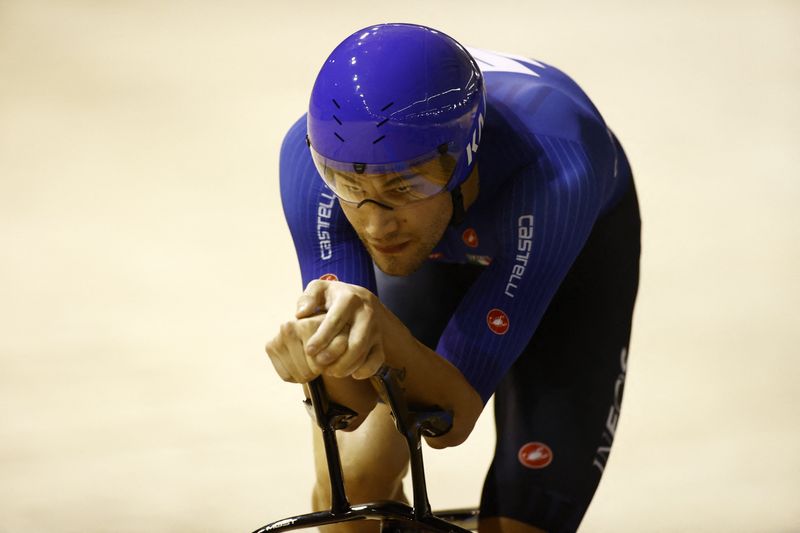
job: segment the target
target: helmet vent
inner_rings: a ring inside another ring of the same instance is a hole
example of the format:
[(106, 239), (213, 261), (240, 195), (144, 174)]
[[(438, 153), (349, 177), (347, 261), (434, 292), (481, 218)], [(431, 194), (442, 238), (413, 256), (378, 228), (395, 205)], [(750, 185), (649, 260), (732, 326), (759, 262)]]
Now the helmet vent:
[(341, 108), (338, 102), (334, 99), (332, 99), (333, 104), (334, 104), (337, 109), (341, 109)]
[(334, 120), (341, 126), (342, 125), (342, 121), (335, 115), (333, 115)]
[(382, 108), (381, 107), (381, 111), (385, 111), (386, 110), (393, 105), (394, 105), (394, 102), (390, 102), (390, 103), (386, 105)]
[(389, 121), (389, 118), (386, 118), (377, 124), (377, 127), (379, 127), (383, 125), (384, 124)]
[(345, 142), (345, 141), (338, 133), (334, 133), (334, 134), (341, 142)]
[(374, 140), (372, 144), (375, 144), (379, 142), (385, 138), (387, 136), (383, 135), (381, 136), (375, 140)]

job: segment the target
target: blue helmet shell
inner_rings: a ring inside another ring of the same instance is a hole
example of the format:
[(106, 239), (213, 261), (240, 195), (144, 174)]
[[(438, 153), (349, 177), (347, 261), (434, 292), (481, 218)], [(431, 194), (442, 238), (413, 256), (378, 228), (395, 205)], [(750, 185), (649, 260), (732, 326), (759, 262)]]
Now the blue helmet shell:
[(451, 190), (464, 181), (472, 169), (481, 133), (485, 108), (485, 93), (483, 76), (474, 58), (454, 39), (436, 30), (418, 25), (393, 23), (372, 26), (354, 33), (335, 48), (322, 67), (312, 90), (307, 118), (308, 140), (313, 150), (329, 162), (360, 166), (359, 170), (386, 169), (447, 151), (454, 156), (456, 166), (446, 188)]

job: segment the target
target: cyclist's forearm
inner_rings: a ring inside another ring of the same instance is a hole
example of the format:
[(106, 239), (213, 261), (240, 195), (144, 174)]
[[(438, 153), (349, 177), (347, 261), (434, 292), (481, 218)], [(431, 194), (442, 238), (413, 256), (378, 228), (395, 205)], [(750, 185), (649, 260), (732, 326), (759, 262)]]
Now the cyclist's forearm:
[[(283, 368), (284, 373), (291, 374), (285, 367), (305, 366), (309, 357), (326, 366), (322, 372), (325, 375), (368, 377), (373, 374), (384, 364), (405, 370), (404, 388), (411, 402), (418, 405), (439, 407), (453, 412), (453, 428), (445, 435), (428, 441), (432, 447), (456, 446), (468, 437), (483, 407), (481, 398), (456, 367), (413, 337), (407, 327), (372, 293), (362, 287), (340, 282), (315, 280), (310, 282), (299, 301), (297, 317), (314, 316), (318, 309), (325, 309), (322, 322), (310, 337), (304, 328), (301, 338), (303, 343), (293, 342), (294, 351), (282, 357), (274, 357), (280, 363), (287, 358)], [(366, 391), (354, 379), (354, 383), (343, 382), (341, 392), (334, 392), (333, 397), (340, 393), (339, 403), (358, 409), (348, 403), (347, 395), (354, 394), (355, 389)], [(335, 341), (345, 324), (351, 327), (345, 352), (335, 348)], [(350, 401), (357, 400), (359, 395), (355, 394)]]
[(392, 367), (403, 369), (405, 375), (403, 384), (410, 401), (415, 404), (435, 406), (452, 411), (454, 415), (452, 430), (441, 437), (426, 439), (432, 447), (441, 448), (461, 444), (469, 435), (483, 408), (483, 403), (478, 393), (466, 380), (461, 372), (448, 361), (416, 339), (402, 322), (384, 306), (381, 327), (387, 364)]

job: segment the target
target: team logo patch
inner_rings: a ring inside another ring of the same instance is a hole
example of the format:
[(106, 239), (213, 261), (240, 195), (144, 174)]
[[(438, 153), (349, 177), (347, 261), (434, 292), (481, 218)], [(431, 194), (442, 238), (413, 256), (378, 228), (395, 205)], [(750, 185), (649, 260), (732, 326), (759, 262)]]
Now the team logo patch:
[(510, 325), (508, 317), (504, 311), (494, 308), (487, 315), (487, 325), (492, 332), (498, 335), (504, 335), (508, 330)]
[(338, 281), (338, 277), (334, 274), (332, 273), (328, 273), (323, 275), (318, 279), (322, 280), (327, 281)]
[(540, 442), (529, 442), (522, 446), (518, 453), (518, 459), (523, 466), (533, 469), (541, 469), (546, 467), (553, 461), (553, 453), (549, 446)]
[(468, 246), (472, 248), (478, 247), (479, 241), (478, 236), (475, 230), (471, 228), (467, 228), (462, 235), (462, 239), (464, 243)]

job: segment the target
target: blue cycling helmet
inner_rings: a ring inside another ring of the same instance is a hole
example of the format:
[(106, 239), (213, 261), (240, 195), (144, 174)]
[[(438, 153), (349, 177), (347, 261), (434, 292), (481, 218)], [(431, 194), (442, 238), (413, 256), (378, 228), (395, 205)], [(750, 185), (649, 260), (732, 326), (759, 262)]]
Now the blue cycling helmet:
[[(399, 194), (384, 196), (381, 203), (394, 207), (447, 190), (459, 192), (459, 185), (467, 179), (474, 165), (485, 114), (485, 93), (483, 76), (474, 58), (454, 39), (436, 30), (418, 25), (393, 23), (372, 26), (354, 33), (335, 48), (322, 67), (312, 90), (307, 118), (308, 141), (315, 164), (321, 176), (341, 200), (356, 204), (361, 201), (352, 177), (378, 175), (400, 177), (404, 184)], [(443, 173), (433, 177), (421, 170), (426, 162), (444, 160)]]

